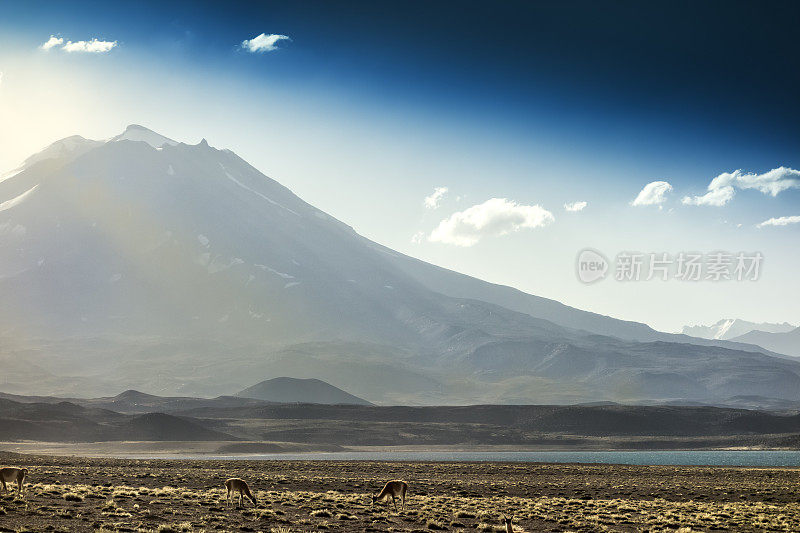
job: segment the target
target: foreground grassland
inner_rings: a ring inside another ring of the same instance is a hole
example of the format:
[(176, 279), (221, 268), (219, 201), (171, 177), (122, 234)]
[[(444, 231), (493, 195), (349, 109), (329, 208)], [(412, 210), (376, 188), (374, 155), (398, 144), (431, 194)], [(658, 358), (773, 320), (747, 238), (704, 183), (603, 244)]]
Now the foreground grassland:
[[(25, 466), (30, 470), (25, 498), (4, 494), (0, 498), (0, 531), (120, 531), (135, 532), (260, 531), (269, 532), (332, 531), (504, 531), (499, 524), (503, 514), (513, 514), (519, 531), (800, 531), (800, 472), (796, 469), (770, 469), (485, 463), (321, 462), (187, 461), (66, 458), (0, 454), (1, 463)], [(389, 479), (404, 478), (411, 487), (405, 512), (395, 513), (389, 504), (372, 505), (370, 495)], [(260, 505), (226, 509), (222, 482), (233, 475), (245, 478), (255, 490)]]

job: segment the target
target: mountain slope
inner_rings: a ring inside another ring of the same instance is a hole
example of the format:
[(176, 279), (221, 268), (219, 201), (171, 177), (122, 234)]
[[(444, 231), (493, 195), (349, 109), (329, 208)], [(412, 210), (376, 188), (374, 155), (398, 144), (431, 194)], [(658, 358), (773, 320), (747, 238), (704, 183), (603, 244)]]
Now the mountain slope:
[(796, 357), (800, 357), (800, 327), (787, 332), (776, 332), (772, 333), (763, 331), (753, 331), (732, 339), (735, 341), (758, 345), (775, 352)]
[(800, 399), (800, 363), (766, 355), (757, 347), (657, 333), (642, 324), (619, 321), (490, 284), (408, 258), (365, 239), (343, 223), (314, 208), (228, 150), (178, 143), (138, 125), (107, 142), (86, 141), (65, 155), (40, 158), (0, 184), (0, 352), (5, 371), (0, 380), (4, 391), (26, 394), (101, 395), (133, 387), (164, 394), (214, 396), (243, 388), (256, 376), (319, 377), (364, 399), (383, 403), (568, 402), (603, 400), (715, 399), (739, 395)]
[(623, 339), (647, 341), (661, 339), (662, 333), (655, 330), (645, 324), (622, 320), (570, 307), (554, 300), (528, 294), (512, 287), (494, 284), (436, 266), (417, 259), (392, 252), (388, 249), (374, 245), (392, 254), (393, 260), (400, 269), (430, 289), (452, 297), (474, 299), (488, 302), (539, 318), (543, 318), (567, 327), (618, 337)]
[(788, 323), (756, 323), (738, 319), (723, 319), (710, 326), (697, 325), (693, 326), (684, 326), (682, 330), (683, 334), (701, 338), (712, 339), (734, 340), (752, 331), (759, 331), (771, 333), (780, 333), (790, 331), (796, 327)]
[(602, 335), (612, 336), (626, 340), (647, 342), (660, 341), (722, 347), (750, 351), (769, 351), (744, 341), (727, 340), (684, 333), (675, 334), (658, 331), (643, 323), (628, 321), (574, 308), (553, 300), (525, 293), (515, 288), (491, 283), (394, 252), (373, 242), (369, 244), (391, 255), (397, 267), (431, 290), (456, 298), (475, 299), (495, 304), (511, 310), (548, 320), (564, 326)]
[(323, 381), (316, 379), (300, 379), (288, 377), (279, 377), (260, 382), (237, 393), (236, 396), (280, 403), (342, 404), (365, 405), (372, 405), (368, 402), (348, 393)]

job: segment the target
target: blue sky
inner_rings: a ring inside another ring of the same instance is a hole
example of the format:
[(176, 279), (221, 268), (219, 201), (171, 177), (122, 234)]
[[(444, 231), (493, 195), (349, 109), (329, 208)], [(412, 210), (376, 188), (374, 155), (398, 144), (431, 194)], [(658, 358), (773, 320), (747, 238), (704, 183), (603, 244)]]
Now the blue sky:
[[(0, 169), (7, 170), (51, 141), (74, 133), (93, 138), (111, 137), (130, 123), (140, 123), (173, 138), (231, 148), (262, 171), (374, 240), (434, 263), (599, 312), (642, 321), (666, 330), (727, 317), (800, 323), (800, 312), (785, 295), (800, 288), (796, 273), (799, 223), (757, 228), (766, 219), (800, 215), (800, 189), (789, 187), (774, 196), (734, 185), (735, 197), (723, 206), (683, 205), (682, 197), (703, 195), (714, 176), (739, 169), (759, 175), (780, 167), (800, 169), (800, 50), (795, 29), (800, 7), (790, 3), (680, 2), (658, 3), (418, 3), (244, 2), (232, 4), (175, 2), (129, 3), (61, 2), (2, 2), (0, 13)], [(619, 283), (609, 279), (589, 287), (577, 281), (573, 265), (577, 251), (589, 245), (612, 257), (623, 249), (675, 253), (685, 250), (763, 251), (766, 269), (755, 283)], [(511, 204), (547, 210), (554, 220), (512, 225), (506, 235), (493, 234), (490, 224), (470, 247), (429, 238), (447, 220), (440, 234), (462, 231), (467, 216), (453, 217), (493, 198), (509, 200), (499, 215), (533, 216), (534, 210), (515, 210)], [(116, 42), (112, 49), (98, 54), (39, 48), (51, 36), (68, 41)], [(630, 206), (646, 183), (665, 180), (672, 188), (660, 205)], [(251, 53), (240, 44), (263, 33), (289, 36), (275, 43), (275, 50)], [(425, 207), (423, 201), (437, 187), (448, 187), (436, 210)], [(587, 201), (582, 212), (565, 212), (563, 203)]]

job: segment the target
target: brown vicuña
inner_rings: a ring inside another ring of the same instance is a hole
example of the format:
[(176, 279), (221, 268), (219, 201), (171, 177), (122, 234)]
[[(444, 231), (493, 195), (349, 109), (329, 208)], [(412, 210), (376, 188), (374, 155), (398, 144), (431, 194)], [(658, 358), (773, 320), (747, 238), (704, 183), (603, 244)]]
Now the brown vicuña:
[(27, 474), (27, 469), (23, 468), (9, 467), (0, 469), (0, 483), (2, 483), (2, 491), (9, 491), (6, 482), (16, 482), (19, 496), (23, 491), (23, 484)]
[(373, 504), (378, 501), (381, 501), (391, 496), (396, 511), (397, 513), (397, 505), (396, 501), (399, 496), (402, 501), (402, 505), (401, 509), (404, 509), (405, 505), (406, 495), (408, 488), (407, 483), (401, 480), (393, 480), (386, 483), (386, 484), (380, 493), (376, 496), (372, 497)]
[(225, 481), (225, 486), (227, 490), (227, 505), (231, 505), (231, 499), (232, 495), (235, 491), (239, 491), (239, 507), (243, 506), (244, 496), (250, 499), (254, 505), (257, 505), (257, 500), (252, 494), (246, 482), (240, 478), (230, 478)]

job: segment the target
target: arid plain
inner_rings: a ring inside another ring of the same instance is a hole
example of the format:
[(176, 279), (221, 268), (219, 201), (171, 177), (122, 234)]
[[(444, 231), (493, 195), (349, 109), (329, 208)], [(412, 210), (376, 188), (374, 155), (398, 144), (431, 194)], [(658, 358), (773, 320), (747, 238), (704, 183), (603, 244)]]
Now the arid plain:
[[(102, 459), (24, 455), (1, 453), (0, 463), (25, 466), (30, 470), (23, 499), (7, 493), (0, 496), (0, 531), (114, 531), (137, 532), (261, 531), (268, 532), (311, 531), (506, 531), (501, 522), (503, 515), (514, 515), (514, 531), (800, 531), (800, 470), (789, 468), (748, 468), (505, 463), (161, 460)], [(395, 512), (390, 503), (373, 504), (370, 495), (378, 492), (387, 479), (401, 478), (409, 483), (409, 496), (405, 511)], [(258, 506), (226, 507), (223, 481), (232, 475), (247, 479), (258, 500)]]

